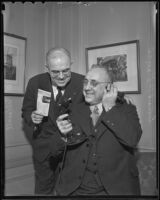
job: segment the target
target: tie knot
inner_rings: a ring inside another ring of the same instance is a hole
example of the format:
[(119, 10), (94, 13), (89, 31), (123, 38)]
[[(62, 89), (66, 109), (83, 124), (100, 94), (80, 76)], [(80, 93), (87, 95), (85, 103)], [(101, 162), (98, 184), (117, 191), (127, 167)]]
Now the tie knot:
[(57, 87), (58, 92), (62, 90), (62, 88), (61, 87)]
[(93, 113), (99, 115), (99, 109), (97, 105), (95, 105), (93, 111)]

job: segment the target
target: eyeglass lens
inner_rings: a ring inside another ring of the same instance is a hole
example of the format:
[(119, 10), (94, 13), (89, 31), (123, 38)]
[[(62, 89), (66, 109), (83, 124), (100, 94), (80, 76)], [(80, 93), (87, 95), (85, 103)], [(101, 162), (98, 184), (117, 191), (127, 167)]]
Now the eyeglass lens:
[(52, 75), (56, 76), (60, 75), (61, 72), (63, 75), (69, 75), (67, 74), (71, 71), (70, 70), (69, 68), (59, 71), (60, 70), (53, 70), (51, 71)]

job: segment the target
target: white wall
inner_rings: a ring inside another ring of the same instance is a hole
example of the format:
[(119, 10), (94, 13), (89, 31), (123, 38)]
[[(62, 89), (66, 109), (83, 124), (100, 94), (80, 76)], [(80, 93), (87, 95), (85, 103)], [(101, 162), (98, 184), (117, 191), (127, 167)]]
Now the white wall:
[[(15, 96), (5, 96), (5, 169), (6, 167), (5, 176), (5, 195), (9, 196), (20, 195), (30, 195), (34, 194), (34, 171), (32, 161), (32, 149), (24, 132), (22, 126), (21, 109), (22, 105), (23, 97)], [(27, 85), (29, 78), (36, 74), (42, 73), (44, 70), (45, 56), (46, 50), (48, 47), (48, 15), (47, 10), (45, 5), (41, 3), (25, 3), (18, 2), (14, 3), (5, 3), (5, 11), (3, 11), (4, 21), (4, 32), (13, 34), (27, 38), (26, 45), (26, 57), (25, 80), (25, 86)], [(51, 22), (54, 22), (53, 18)], [(53, 10), (53, 3), (52, 8)], [(53, 41), (53, 34), (52, 39)]]

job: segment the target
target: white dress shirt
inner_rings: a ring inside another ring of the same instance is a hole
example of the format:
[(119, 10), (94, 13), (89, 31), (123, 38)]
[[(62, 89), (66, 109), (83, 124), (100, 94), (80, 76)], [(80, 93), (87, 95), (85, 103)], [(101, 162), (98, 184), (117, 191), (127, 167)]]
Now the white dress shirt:
[(98, 108), (99, 116), (100, 116), (103, 110), (102, 103), (98, 103), (100, 104), (92, 105), (90, 106), (91, 114), (93, 111), (95, 106), (99, 107)]
[[(54, 96), (54, 100), (56, 100), (56, 97), (58, 93), (58, 90), (56, 86), (52, 85), (53, 92)], [(63, 96), (65, 91), (65, 90), (61, 90), (62, 94)]]

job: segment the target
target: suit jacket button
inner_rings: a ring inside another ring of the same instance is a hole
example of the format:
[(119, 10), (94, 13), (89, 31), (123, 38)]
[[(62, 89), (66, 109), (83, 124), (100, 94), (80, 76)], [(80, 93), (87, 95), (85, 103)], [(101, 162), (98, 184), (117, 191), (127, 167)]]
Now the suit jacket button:
[(86, 163), (86, 161), (87, 160), (83, 159), (83, 163)]
[(81, 176), (78, 177), (81, 181), (82, 177)]
[(87, 142), (86, 147), (89, 147), (89, 144)]
[(95, 135), (91, 135), (91, 138), (94, 139), (95, 139), (96, 136)]

